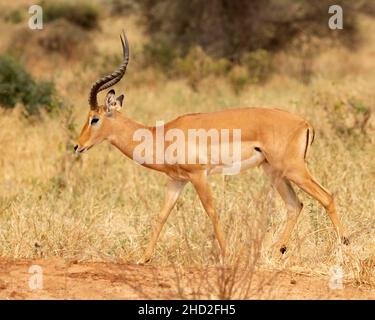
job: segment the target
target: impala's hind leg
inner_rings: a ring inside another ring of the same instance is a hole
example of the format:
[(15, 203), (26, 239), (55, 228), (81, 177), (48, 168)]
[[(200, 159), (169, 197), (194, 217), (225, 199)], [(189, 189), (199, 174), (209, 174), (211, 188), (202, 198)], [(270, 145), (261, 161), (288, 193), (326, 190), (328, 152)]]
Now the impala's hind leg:
[(302, 210), (303, 204), (299, 200), (291, 184), (287, 179), (282, 177), (279, 171), (271, 167), (268, 163), (263, 163), (263, 169), (271, 179), (272, 184), (276, 189), (282, 198), (287, 208), (287, 219), (284, 230), (277, 244), (277, 248), (281, 250), (280, 251), (283, 255), (287, 249), (287, 245), (294, 227), (300, 214)]
[(336, 211), (333, 195), (329, 191), (319, 184), (309, 172), (307, 168), (305, 163), (295, 166), (286, 173), (287, 178), (295, 183), (303, 190), (314, 198), (322, 204), (329, 216), (334, 226), (335, 231), (343, 243), (347, 245), (349, 244), (349, 240), (344, 233), (344, 228), (342, 223)]

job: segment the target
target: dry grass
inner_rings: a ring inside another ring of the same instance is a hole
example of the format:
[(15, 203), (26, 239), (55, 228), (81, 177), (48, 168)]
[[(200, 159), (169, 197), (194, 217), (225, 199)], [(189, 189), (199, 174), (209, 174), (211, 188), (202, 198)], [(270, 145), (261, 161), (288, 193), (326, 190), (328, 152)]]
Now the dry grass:
[[(271, 252), (285, 220), (286, 208), (259, 168), (234, 177), (212, 177), (212, 184), (220, 219), (227, 237), (229, 256), (225, 265), (231, 267), (231, 274), (219, 275), (218, 280), (222, 297), (232, 296), (234, 291), (240, 296), (247, 288), (235, 287), (232, 276), (243, 267), (251, 271), (256, 265), (271, 269), (288, 269), (306, 274), (327, 275), (331, 266), (342, 266), (347, 281), (375, 287), (374, 261), (375, 243), (375, 197), (374, 192), (375, 172), (374, 123), (370, 121), (364, 134), (356, 131), (350, 135), (340, 134), (335, 126), (332, 106), (338, 101), (359, 100), (375, 113), (373, 88), (375, 81), (374, 73), (367, 68), (374, 65), (372, 52), (375, 47), (374, 39), (369, 38), (366, 47), (353, 54), (337, 49), (315, 61), (317, 75), (308, 86), (285, 75), (274, 76), (266, 85), (253, 85), (236, 95), (225, 79), (206, 79), (200, 84), (199, 91), (193, 91), (184, 80), (157, 80), (163, 77), (150, 70), (139, 70), (131, 61), (126, 80), (116, 87), (121, 92), (125, 85), (127, 93), (125, 111), (132, 117), (147, 124), (154, 124), (156, 120), (168, 120), (187, 112), (206, 112), (240, 106), (256, 106), (281, 107), (306, 117), (315, 127), (317, 134), (309, 159), (311, 170), (320, 182), (335, 194), (338, 210), (347, 229), (351, 242), (349, 247), (338, 246), (331, 223), (322, 207), (303, 193), (298, 193), (306, 206), (294, 231), (287, 257), (281, 260)], [(46, 257), (59, 256), (70, 259), (87, 260), (108, 260), (134, 262), (140, 258), (146, 245), (163, 195), (164, 177), (128, 161), (116, 150), (104, 142), (77, 162), (66, 152), (72, 137), (63, 116), (27, 122), (17, 109), (12, 112), (0, 112), (0, 255), (10, 257)], [(188, 186), (166, 225), (158, 243), (152, 264), (156, 266), (211, 266), (220, 265), (217, 246), (210, 221), (204, 212), (192, 187)], [(97, 65), (81, 66), (75, 65), (53, 73), (59, 92), (73, 108), (75, 122), (80, 126), (88, 110), (86, 101), (90, 82), (95, 80)], [(116, 54), (120, 49), (114, 26), (121, 26), (120, 19), (110, 25), (103, 21), (102, 31), (97, 31), (99, 59), (107, 55)], [(125, 26), (131, 43), (135, 42), (135, 61), (143, 39), (132, 21), (127, 21)], [(353, 61), (359, 58), (363, 67), (357, 67)], [(332, 65), (333, 60), (342, 66)]]

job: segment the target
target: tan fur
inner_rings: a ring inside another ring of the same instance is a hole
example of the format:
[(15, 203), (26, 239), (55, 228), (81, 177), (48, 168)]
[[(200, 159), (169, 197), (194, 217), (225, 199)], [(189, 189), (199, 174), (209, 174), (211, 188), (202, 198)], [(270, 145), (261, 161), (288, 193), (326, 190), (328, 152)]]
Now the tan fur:
[[(241, 160), (246, 168), (258, 165), (262, 166), (271, 179), (272, 183), (280, 194), (288, 209), (288, 218), (285, 229), (278, 244), (282, 249), (286, 246), (302, 206), (293, 189), (290, 182), (294, 183), (321, 203), (327, 211), (340, 238), (344, 238), (344, 231), (340, 220), (337, 215), (332, 195), (318, 183), (307, 170), (305, 159), (305, 154), (312, 142), (306, 140), (306, 131), (310, 130), (310, 141), (314, 132), (311, 125), (301, 117), (279, 109), (251, 108), (242, 108), (209, 113), (202, 113), (183, 115), (165, 124), (165, 130), (177, 128), (183, 131), (186, 138), (188, 129), (241, 129)], [(207, 213), (213, 224), (215, 233), (224, 255), (225, 251), (225, 241), (214, 206), (211, 191), (207, 180), (210, 173), (221, 172), (222, 163), (212, 164), (208, 160), (208, 164), (188, 164), (184, 163), (170, 164), (143, 164), (147, 167), (163, 172), (171, 178), (167, 186), (164, 204), (159, 216), (149, 245), (142, 260), (143, 263), (150, 259), (160, 233), (186, 182), (190, 181), (194, 186)], [(90, 111), (78, 141), (78, 151), (90, 148), (106, 139), (128, 157), (132, 159), (134, 148), (138, 145), (139, 141), (133, 141), (133, 135), (136, 130), (142, 128), (151, 130), (155, 138), (157, 128), (150, 126), (145, 126), (132, 120), (122, 113), (115, 111), (110, 115), (106, 114), (104, 106), (95, 111)], [(99, 124), (93, 127), (89, 125), (89, 121), (93, 116), (101, 118)], [(164, 147), (167, 148), (167, 142)]]

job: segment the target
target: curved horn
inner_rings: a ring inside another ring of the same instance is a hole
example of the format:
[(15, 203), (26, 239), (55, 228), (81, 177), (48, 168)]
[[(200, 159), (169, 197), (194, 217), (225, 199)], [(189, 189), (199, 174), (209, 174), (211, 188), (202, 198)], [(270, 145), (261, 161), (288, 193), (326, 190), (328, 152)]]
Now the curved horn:
[(129, 59), (129, 47), (127, 38), (123, 30), (120, 37), (123, 49), (123, 55), (124, 57), (123, 62), (119, 68), (111, 74), (104, 77), (98, 80), (92, 85), (89, 97), (89, 105), (92, 110), (97, 110), (98, 108), (97, 94), (101, 91), (112, 86), (121, 80), (121, 79), (125, 73), (126, 69)]

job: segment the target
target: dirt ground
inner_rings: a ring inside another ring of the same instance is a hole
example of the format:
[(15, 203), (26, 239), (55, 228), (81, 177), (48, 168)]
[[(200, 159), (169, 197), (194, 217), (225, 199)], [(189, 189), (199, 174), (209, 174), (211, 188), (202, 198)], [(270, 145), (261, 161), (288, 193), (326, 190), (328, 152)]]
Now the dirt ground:
[[(214, 269), (207, 270), (189, 269), (178, 270), (172, 267), (160, 268), (150, 265), (118, 264), (120, 263), (67, 262), (61, 259), (25, 260), (0, 259), (0, 299), (7, 299), (201, 299), (199, 298), (214, 299), (218, 297), (214, 288), (218, 278)], [(375, 299), (375, 292), (348, 285), (344, 285), (343, 289), (330, 290), (326, 279), (284, 272), (259, 271), (254, 272), (247, 298), (253, 299)], [(43, 272), (42, 289), (30, 289), (29, 283), (37, 283), (29, 268), (34, 265), (40, 266)]]

